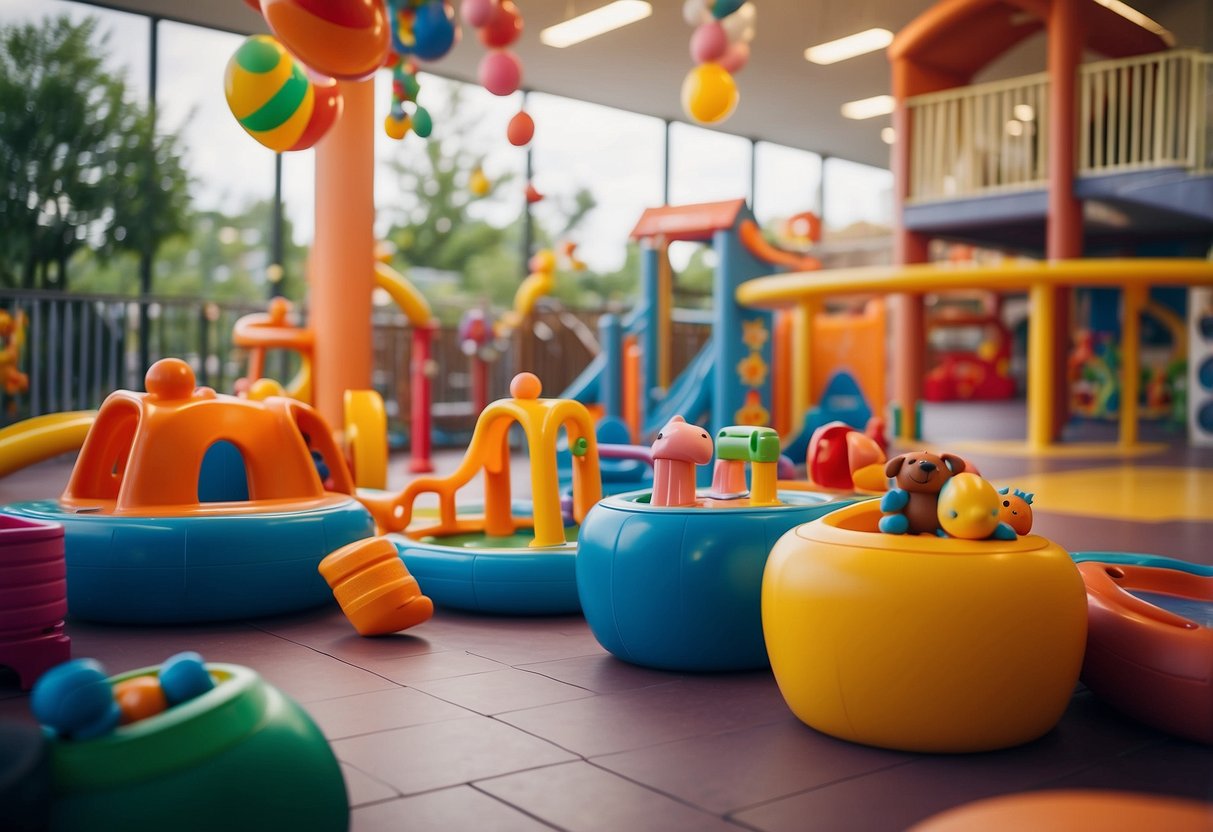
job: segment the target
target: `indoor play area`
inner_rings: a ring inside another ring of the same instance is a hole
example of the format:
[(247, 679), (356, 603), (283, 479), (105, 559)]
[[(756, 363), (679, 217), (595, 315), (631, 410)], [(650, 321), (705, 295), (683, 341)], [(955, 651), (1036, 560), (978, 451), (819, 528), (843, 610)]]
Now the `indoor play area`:
[[(1213, 830), (1213, 170), (1213, 7), (1190, 0), (867, 0), (845, 5), (791, 0), (576, 0), (226, 0), (214, 3), (51, 0), (58, 22), (0, 0), (0, 43), (30, 44), (101, 14), (129, 50), (131, 25), (147, 25), (150, 115), (119, 95), (130, 119), (156, 118), (157, 67), (185, 91), (204, 83), (229, 138), (209, 163), (251, 180), (250, 158), (275, 174), (267, 238), (201, 209), (222, 247), (177, 233), (132, 253), (55, 225), (75, 202), (29, 194), (0, 204), (0, 445), (0, 830), (240, 830), (917, 830)], [(154, 283), (214, 258), (223, 246), (243, 263), (201, 283), (200, 301), (152, 299)], [(127, 257), (145, 281), (136, 295), (87, 294)], [(74, 245), (47, 269), (9, 266), (41, 256), (47, 226)], [(210, 69), (168, 61), (187, 25)], [(228, 303), (244, 267), (255, 274), (256, 301)], [(24, 232), (3, 223), (23, 205), (44, 207)], [(6, 45), (5, 72), (38, 52)], [(132, 188), (171, 190), (166, 169)], [(65, 279), (95, 255), (102, 275)]]

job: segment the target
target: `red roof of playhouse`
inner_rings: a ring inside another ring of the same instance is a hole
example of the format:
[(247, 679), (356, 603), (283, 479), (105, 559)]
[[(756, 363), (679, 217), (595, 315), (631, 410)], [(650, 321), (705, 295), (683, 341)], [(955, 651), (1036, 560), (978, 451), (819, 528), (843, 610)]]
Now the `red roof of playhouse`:
[(676, 206), (663, 206), (645, 210), (629, 236), (634, 239), (662, 236), (668, 241), (709, 241), (715, 232), (733, 229), (746, 206), (744, 198), (725, 201)]

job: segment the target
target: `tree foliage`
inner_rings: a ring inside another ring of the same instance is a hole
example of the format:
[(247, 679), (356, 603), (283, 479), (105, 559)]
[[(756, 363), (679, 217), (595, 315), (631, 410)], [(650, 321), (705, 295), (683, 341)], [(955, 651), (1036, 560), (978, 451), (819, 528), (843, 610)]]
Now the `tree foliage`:
[(65, 15), (39, 22), (0, 28), (0, 279), (10, 285), (66, 287), (68, 263), (76, 251), (88, 247), (104, 257), (128, 251), (153, 254), (164, 240), (185, 230), (189, 181), (181, 161), (181, 141), (173, 134), (158, 134), (149, 110), (129, 94), (123, 77), (105, 66), (106, 38), (98, 33), (96, 19), (88, 18), (76, 24)]

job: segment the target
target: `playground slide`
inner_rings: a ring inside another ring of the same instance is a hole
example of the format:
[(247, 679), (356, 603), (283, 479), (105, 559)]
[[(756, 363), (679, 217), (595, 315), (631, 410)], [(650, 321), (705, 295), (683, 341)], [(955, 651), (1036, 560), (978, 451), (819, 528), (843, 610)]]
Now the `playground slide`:
[(375, 268), (376, 286), (386, 291), (413, 326), (428, 324), (433, 317), (430, 305), (426, 299), (406, 277), (386, 263), (376, 261)]
[(0, 477), (6, 476), (22, 468), (80, 448), (96, 416), (96, 411), (74, 411), (49, 414), (28, 419), (0, 429)]
[[(597, 404), (600, 400), (599, 385), (602, 374), (608, 366), (609, 356), (605, 353), (599, 353), (558, 398), (571, 399), (587, 404)], [(638, 335), (643, 331), (648, 305), (641, 303), (622, 320), (622, 330), (629, 335)]]
[(654, 436), (674, 415), (682, 415), (687, 421), (697, 424), (707, 424), (710, 415), (715, 366), (714, 362), (713, 341), (710, 337), (700, 350), (670, 387), (665, 397), (655, 405), (647, 415), (644, 432), (646, 437)]

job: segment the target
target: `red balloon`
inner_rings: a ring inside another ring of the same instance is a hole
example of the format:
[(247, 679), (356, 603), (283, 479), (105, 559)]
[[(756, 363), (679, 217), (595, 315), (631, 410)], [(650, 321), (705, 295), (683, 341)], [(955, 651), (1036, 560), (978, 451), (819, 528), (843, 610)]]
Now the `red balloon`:
[(486, 47), (495, 48), (505, 47), (517, 40), (523, 31), (523, 19), (513, 0), (501, 0), (500, 4), (495, 7), (487, 22), (479, 31), (479, 38)]
[(315, 101), (313, 111), (308, 123), (300, 137), (288, 151), (304, 150), (310, 148), (325, 135), (339, 117), (343, 109), (343, 98), (336, 80), (331, 78), (317, 80), (313, 75), (312, 80), (315, 96)]
[(524, 146), (532, 140), (534, 132), (534, 121), (525, 111), (521, 111), (511, 118), (507, 128), (507, 138), (512, 145), (519, 147)]
[(487, 53), (481, 60), (478, 71), (479, 81), (484, 88), (494, 95), (507, 96), (515, 92), (521, 84), (522, 70), (521, 64), (514, 54), (505, 50), (495, 50)]

